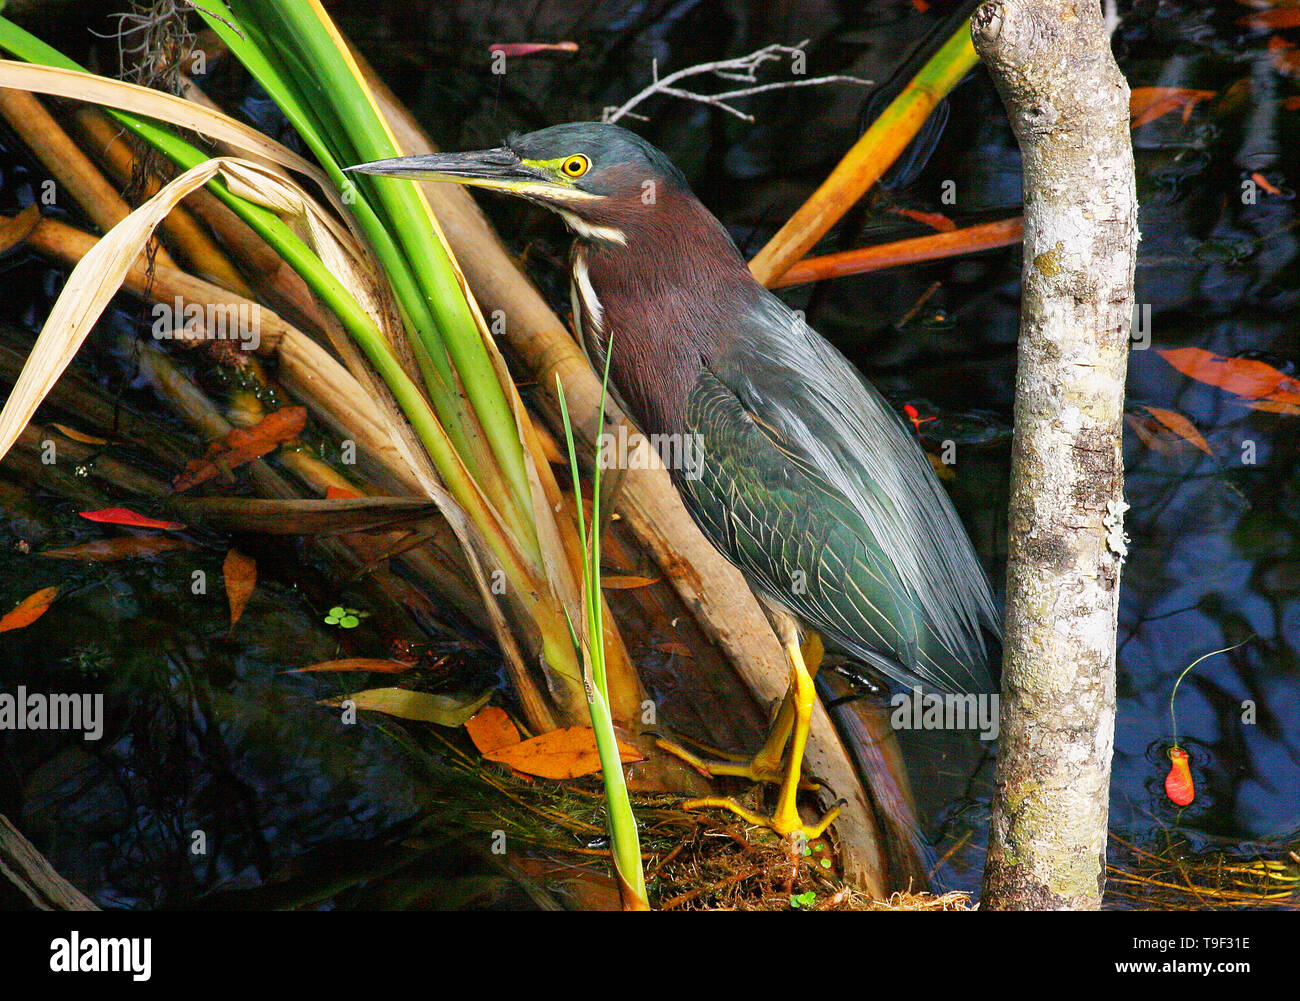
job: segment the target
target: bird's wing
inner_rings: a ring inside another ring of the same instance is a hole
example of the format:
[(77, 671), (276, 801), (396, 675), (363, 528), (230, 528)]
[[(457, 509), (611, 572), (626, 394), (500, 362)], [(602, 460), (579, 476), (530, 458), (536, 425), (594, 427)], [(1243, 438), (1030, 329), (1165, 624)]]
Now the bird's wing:
[[(907, 684), (917, 676), (946, 691), (989, 688), (982, 628), (998, 634), (998, 615), (985, 576), (962, 525), (925, 456), (899, 417), (841, 354), (773, 296), (765, 295), (731, 351), (711, 360), (693, 395), (688, 423), (705, 434), (722, 427), (733, 439), (714, 449), (704, 442), (704, 475), (683, 492), (713, 493), (711, 508), (727, 513), (715, 527), (738, 563), (802, 618)], [(789, 573), (798, 567), (821, 576), (803, 595), (791, 591)], [(710, 462), (734, 450), (742, 462), (709, 470)], [(766, 558), (774, 531), (782, 538), (777, 565)], [(764, 519), (791, 519), (788, 533), (764, 526)], [(737, 416), (754, 430), (748, 437)], [(905, 671), (890, 671), (890, 659)]]

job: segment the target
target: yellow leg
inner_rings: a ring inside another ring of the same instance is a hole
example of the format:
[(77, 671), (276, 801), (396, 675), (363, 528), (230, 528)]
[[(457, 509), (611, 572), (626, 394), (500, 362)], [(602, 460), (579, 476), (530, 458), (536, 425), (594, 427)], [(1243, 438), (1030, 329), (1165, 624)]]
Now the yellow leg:
[[(703, 758), (674, 741), (663, 739), (656, 741), (657, 745), (711, 776), (733, 776), (746, 778), (754, 782), (781, 783), (785, 776), (785, 750), (795, 723), (795, 686), (792, 682), (784, 696), (764, 744), (756, 754), (747, 759), (742, 756), (709, 759)], [(824, 648), (818, 633), (808, 633), (799, 651), (811, 677), (815, 677), (824, 655)], [(801, 782), (800, 789), (815, 791), (819, 788), (816, 783)]]
[[(798, 834), (809, 839), (819, 837), (840, 812), (838, 806), (829, 811), (816, 825), (805, 825), (798, 811), (797, 802), (804, 752), (806, 747), (812, 710), (816, 700), (813, 678), (805, 664), (796, 623), (787, 613), (769, 608), (776, 629), (785, 649), (791, 676), (790, 690), (778, 716), (773, 734), (784, 746), (786, 734), (780, 732), (786, 726), (790, 745), (779, 792), (776, 810), (771, 817), (763, 817), (727, 798), (711, 797), (686, 801), (683, 805), (688, 809), (711, 807), (727, 809), (753, 824), (769, 827), (783, 837)], [(820, 640), (815, 645), (820, 663)], [(788, 724), (783, 720), (788, 705)], [(770, 737), (765, 751), (773, 741)]]

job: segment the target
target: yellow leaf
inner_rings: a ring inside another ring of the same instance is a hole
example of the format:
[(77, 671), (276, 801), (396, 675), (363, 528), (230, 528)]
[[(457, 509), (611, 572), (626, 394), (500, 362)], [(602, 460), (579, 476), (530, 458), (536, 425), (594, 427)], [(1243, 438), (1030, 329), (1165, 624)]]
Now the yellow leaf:
[(74, 441), (84, 444), (97, 446), (109, 444), (108, 440), (81, 432), (62, 424), (56, 423), (50, 425), (66, 437)]
[(339, 707), (345, 701), (351, 701), (359, 709), (377, 712), (399, 718), (427, 722), (448, 727), (460, 727), (485, 704), (492, 695), (491, 689), (477, 697), (437, 695), (393, 687), (366, 690), (340, 698), (321, 701), (317, 704)]

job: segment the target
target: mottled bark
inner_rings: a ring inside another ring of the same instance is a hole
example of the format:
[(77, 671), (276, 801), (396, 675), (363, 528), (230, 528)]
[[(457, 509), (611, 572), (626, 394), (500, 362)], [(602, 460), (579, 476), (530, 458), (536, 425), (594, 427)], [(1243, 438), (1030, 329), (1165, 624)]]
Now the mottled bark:
[(1025, 226), (1022, 314), (1016, 390), (1001, 734), (982, 907), (993, 909), (1097, 908), (1104, 885), (1109, 780), (1114, 728), (1115, 648), (1120, 569), (1124, 555), (1121, 426), (1137, 235), (1134, 171), (1128, 124), (1129, 91), (1110, 51), (1099, 0), (991, 0), (972, 16), (973, 43), (996, 82), (1023, 153)]

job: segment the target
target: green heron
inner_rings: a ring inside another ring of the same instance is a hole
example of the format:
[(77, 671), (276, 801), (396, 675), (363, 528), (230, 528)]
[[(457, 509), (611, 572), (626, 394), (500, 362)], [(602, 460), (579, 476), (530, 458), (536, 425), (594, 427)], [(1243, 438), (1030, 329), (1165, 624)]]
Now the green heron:
[(702, 463), (669, 463), (676, 487), (696, 523), (717, 549), (740, 570), (762, 601), (789, 660), (790, 686), (763, 748), (749, 761), (706, 761), (668, 740), (662, 745), (707, 772), (780, 783), (773, 816), (761, 817), (728, 799), (688, 800), (688, 807), (721, 806), (783, 835), (819, 836), (838, 812), (834, 808), (815, 825), (805, 825), (795, 802), (816, 688), (803, 641), (820, 635), (897, 683), (949, 692), (990, 691), (985, 633), (998, 634), (998, 617), (986, 577), (952, 505), (908, 427), (848, 361), (789, 307), (754, 280), (728, 232), (694, 195), (683, 175), (663, 153), (632, 132), (608, 124), (570, 123), (512, 137), (495, 150), (402, 157), (357, 165), (350, 170), (490, 188), (521, 197), (558, 212), (576, 237), (571, 256), (571, 287), (575, 324), (594, 368), (608, 364), (615, 398), (644, 434), (661, 443), (693, 441)]

